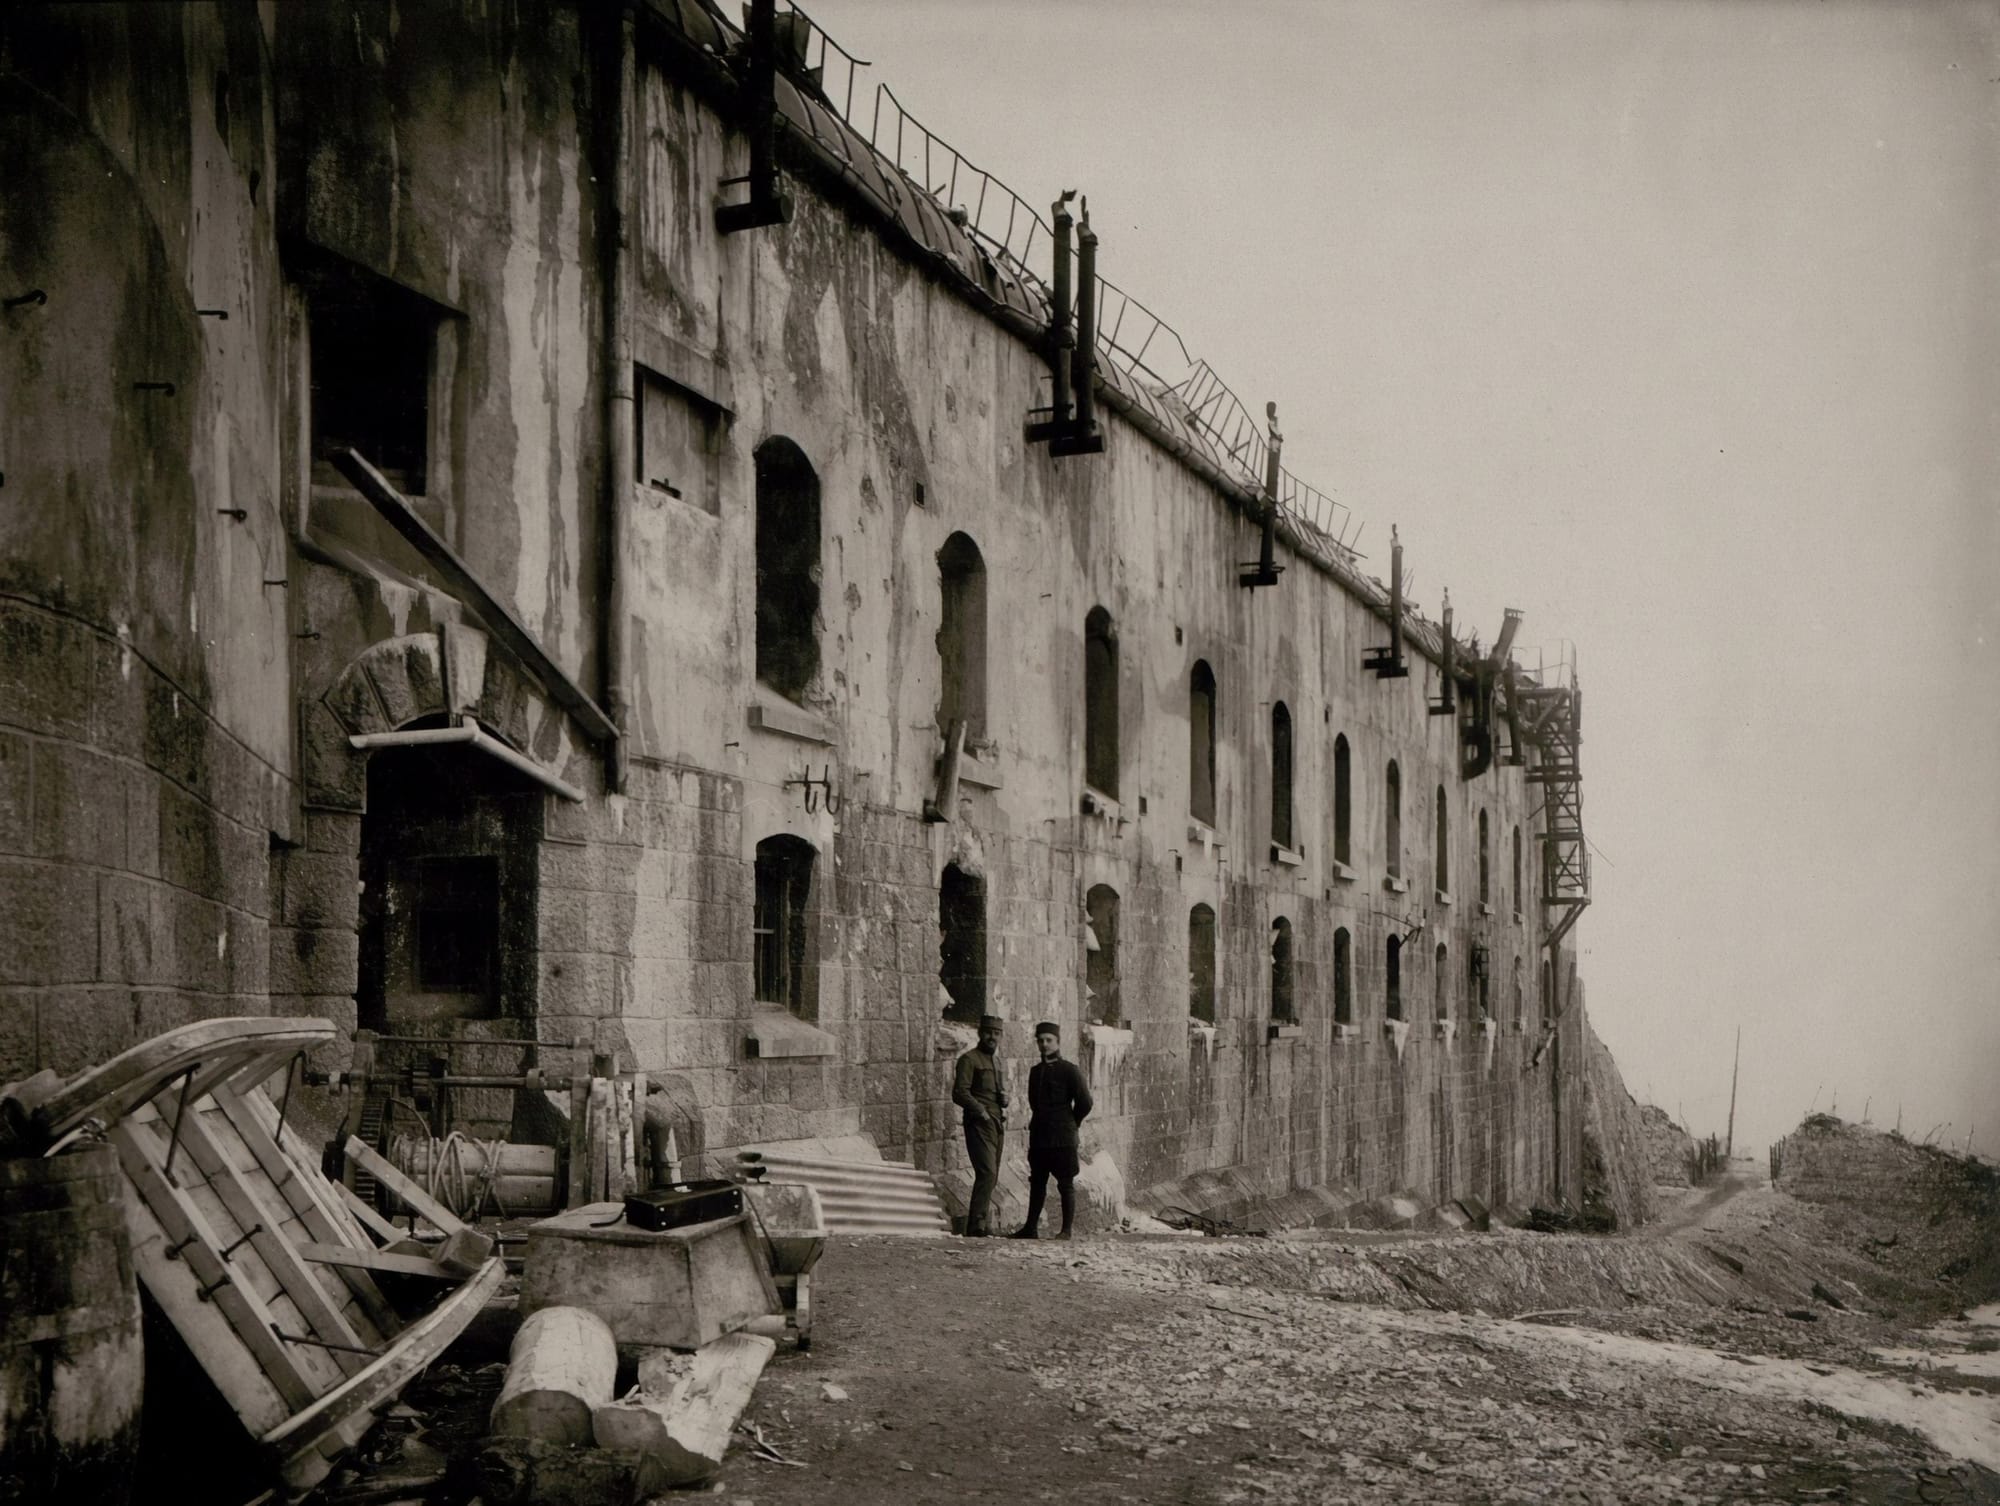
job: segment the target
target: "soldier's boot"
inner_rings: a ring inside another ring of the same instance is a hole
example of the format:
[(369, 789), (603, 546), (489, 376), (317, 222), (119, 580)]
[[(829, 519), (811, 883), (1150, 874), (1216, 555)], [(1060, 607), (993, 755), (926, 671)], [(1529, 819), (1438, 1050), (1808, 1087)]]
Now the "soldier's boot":
[(1037, 1178), (1030, 1183), (1029, 1204), (1024, 1225), (1008, 1237), (1019, 1239), (1039, 1239), (1039, 1223), (1046, 1199), (1046, 1176)]
[(1069, 1240), (1072, 1236), (1075, 1197), (1072, 1183), (1065, 1182), (1058, 1185), (1061, 1213), (1061, 1229), (1055, 1237), (1061, 1240)]

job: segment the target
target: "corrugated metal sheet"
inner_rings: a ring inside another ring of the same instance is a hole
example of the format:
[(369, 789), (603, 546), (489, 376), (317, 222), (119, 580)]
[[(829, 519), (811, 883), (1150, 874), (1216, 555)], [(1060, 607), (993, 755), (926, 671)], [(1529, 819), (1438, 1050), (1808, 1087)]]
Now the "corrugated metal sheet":
[(907, 1163), (834, 1159), (751, 1150), (738, 1153), (736, 1174), (740, 1180), (809, 1185), (818, 1193), (828, 1233), (880, 1233), (931, 1236), (950, 1233), (950, 1224), (931, 1175)]

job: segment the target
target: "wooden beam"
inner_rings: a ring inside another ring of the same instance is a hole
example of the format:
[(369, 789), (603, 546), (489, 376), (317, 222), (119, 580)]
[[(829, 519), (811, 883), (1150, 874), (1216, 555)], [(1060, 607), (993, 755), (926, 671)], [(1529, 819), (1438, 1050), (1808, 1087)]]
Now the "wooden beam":
[(413, 1210), (447, 1235), (458, 1232), (465, 1224), (431, 1196), (424, 1188), (356, 1137), (350, 1135), (345, 1145), (345, 1154), (359, 1164), (380, 1182), (386, 1185)]
[(407, 1275), (452, 1282), (462, 1279), (461, 1274), (448, 1269), (427, 1257), (381, 1250), (365, 1251), (345, 1245), (303, 1241), (296, 1245), (297, 1253), (306, 1260), (327, 1264)]
[(348, 447), (335, 452), (332, 463), (441, 577), (444, 585), (477, 613), (496, 640), (540, 682), (549, 695), (567, 710), (590, 737), (599, 742), (614, 741), (620, 734), (608, 715), (561, 668), (500, 598), (490, 591), (437, 533), (422, 519), (391, 483), (358, 452)]
[[(355, 1243), (314, 1195), (307, 1178), (318, 1177), (317, 1169), (303, 1170), (277, 1145), (251, 1105), (263, 1097), (253, 1089), (247, 1099), (226, 1084), (215, 1091), (214, 1099), (261, 1167), (272, 1180), (277, 1191), (315, 1239), (325, 1242)], [(386, 1337), (401, 1329), (401, 1320), (365, 1271), (343, 1270), (342, 1277), (379, 1333)], [(276, 1125), (276, 1110), (266, 1102), (271, 1124)]]
[(364, 1227), (387, 1244), (394, 1244), (404, 1237), (404, 1233), (393, 1224), (357, 1193), (343, 1184), (335, 1184), (352, 1214), (361, 1222)]

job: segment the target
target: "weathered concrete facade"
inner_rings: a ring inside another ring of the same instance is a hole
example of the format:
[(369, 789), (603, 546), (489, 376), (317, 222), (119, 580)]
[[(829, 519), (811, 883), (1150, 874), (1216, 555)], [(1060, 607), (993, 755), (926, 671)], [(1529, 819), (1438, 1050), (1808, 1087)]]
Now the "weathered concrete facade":
[[(33, 8), (0, 19), (6, 146), (23, 188), (0, 203), (0, 294), (45, 293), (0, 315), (0, 915), (0, 1073), (77, 1064), (200, 1013), (298, 1011), (388, 1030), (595, 1040), (699, 1103), (705, 1149), (850, 1132), (963, 1181), (949, 1069), (971, 1034), (943, 1018), (940, 883), (977, 890), (980, 923), (951, 945), (1024, 1066), (1033, 1020), (1058, 1019), (1100, 1096), (1087, 1136), (1135, 1188), (1226, 1167), (1262, 1186), (1522, 1203), (1574, 1185), (1581, 1011), (1551, 1019), (1532, 792), (1519, 765), (1461, 778), (1458, 718), (1428, 715), (1434, 667), (1379, 681), (1360, 662), (1385, 633), (1377, 603), (1293, 550), (1276, 589), (1237, 585), (1258, 533), (1237, 496), (1121, 407), (1106, 408), (1104, 453), (1058, 461), (1022, 438), (1025, 411), (1046, 399), (1046, 363), (974, 260), (933, 255), (794, 138), (791, 222), (724, 237), (713, 213), (749, 160), (733, 78), (679, 9), (543, 5), (496, 17), (479, 7)], [(335, 415), (398, 454), (414, 508), (580, 687), (625, 710), (622, 790), (603, 745), (322, 459)], [(808, 521), (801, 657), (758, 677), (785, 612), (758, 498), (784, 485)], [(585, 797), (574, 803), (459, 746), (369, 752), (351, 739), (470, 720)], [(1087, 619), (1098, 609), (1114, 669), (1115, 791), (1086, 785)], [(1203, 668), (1213, 680), (1213, 811), (1201, 822), (1192, 687)], [(1191, 1019), (1191, 976), (1201, 906), (1214, 930), (1212, 1021)], [(932, 821), (951, 719), (968, 724), (956, 806)], [(1274, 841), (1274, 736), (1291, 746), (1291, 832)], [(619, 370), (611, 280), (628, 265), (631, 369)], [(1336, 738), (1346, 745), (1349, 851), (1336, 863)], [(1389, 1020), (1389, 938), (1399, 938), (1401, 1021)], [(637, 460), (617, 476), (612, 426), (629, 425)], [(1400, 779), (1400, 850), (1389, 851), (1391, 761)]]

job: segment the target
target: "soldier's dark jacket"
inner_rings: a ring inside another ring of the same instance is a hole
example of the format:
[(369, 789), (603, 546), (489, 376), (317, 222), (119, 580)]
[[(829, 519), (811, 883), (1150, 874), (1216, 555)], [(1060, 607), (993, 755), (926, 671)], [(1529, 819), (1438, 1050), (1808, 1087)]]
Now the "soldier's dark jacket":
[(994, 1056), (975, 1046), (957, 1059), (952, 1100), (963, 1110), (966, 1123), (975, 1123), (972, 1111), (975, 1104), (995, 1119), (1003, 1118), (1008, 1101), (999, 1067)]
[(1083, 1074), (1077, 1065), (1059, 1057), (1039, 1062), (1029, 1071), (1028, 1094), (1032, 1114), (1029, 1131), (1030, 1148), (1076, 1148), (1079, 1143), (1078, 1127), (1092, 1110), (1093, 1100)]

